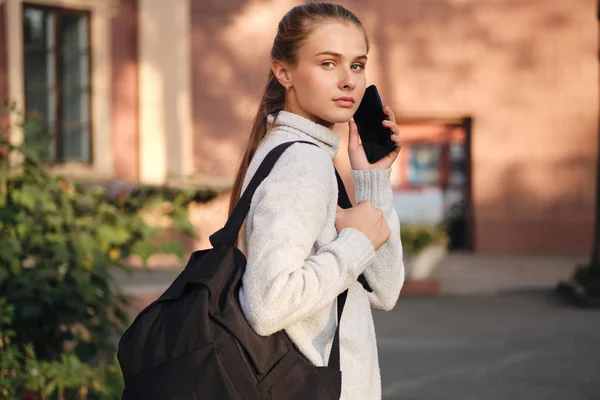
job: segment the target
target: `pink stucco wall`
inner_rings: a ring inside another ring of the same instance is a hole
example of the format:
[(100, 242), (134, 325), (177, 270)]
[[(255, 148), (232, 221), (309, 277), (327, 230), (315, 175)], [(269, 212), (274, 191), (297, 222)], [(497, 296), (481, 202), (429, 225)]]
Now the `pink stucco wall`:
[(8, 87), (7, 64), (7, 54), (6, 31), (6, 14), (5, 10), (6, 6), (4, 4), (0, 4), (0, 102), (4, 102), (8, 95)]
[[(467, 115), (474, 117), (472, 149), (475, 228), (475, 249), (482, 252), (565, 254), (588, 254), (591, 248), (594, 200), (594, 180), (597, 155), (598, 96), (597, 25), (594, 0), (534, 0), (523, 2), (508, 0), (405, 0), (401, 2), (390, 0), (358, 1), (340, 1), (354, 11), (363, 20), (372, 42), (368, 74), (371, 82), (378, 85), (385, 100), (402, 116), (444, 116)], [(247, 136), (249, 125), (261, 95), (268, 67), (268, 54), (278, 20), (294, 2), (281, 0), (267, 3), (236, 0), (218, 1), (192, 0), (192, 73), (194, 88), (195, 167), (199, 175), (232, 177)]]
[[(385, 101), (404, 117), (424, 116), (437, 117), (469, 115), (473, 117), (472, 143), (474, 238), (476, 252), (587, 255), (591, 249), (594, 206), (595, 167), (597, 158), (598, 96), (598, 27), (595, 0), (459, 0), (377, 0), (369, 1), (339, 1), (354, 11), (364, 22), (372, 43), (368, 72), (369, 81), (378, 85)], [(200, 179), (231, 179), (246, 141), (251, 121), (259, 101), (268, 71), (268, 54), (279, 18), (297, 1), (252, 2), (245, 0), (191, 0), (191, 53), (194, 142), (194, 171)], [(139, 174), (137, 51), (137, 0), (123, 0), (112, 22), (112, 124), (117, 174), (125, 179), (137, 179)], [(5, 16), (0, 5), (0, 98), (7, 95)]]
[(137, 0), (121, 0), (117, 15), (113, 17), (111, 29), (111, 43), (112, 93), (112, 129), (115, 170), (116, 175), (120, 178), (126, 180), (136, 180), (139, 176), (139, 125), (138, 72)]

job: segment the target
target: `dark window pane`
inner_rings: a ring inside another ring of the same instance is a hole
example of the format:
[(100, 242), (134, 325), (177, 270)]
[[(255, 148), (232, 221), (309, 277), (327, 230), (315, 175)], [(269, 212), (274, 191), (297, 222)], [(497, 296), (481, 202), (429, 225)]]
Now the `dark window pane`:
[(67, 14), (62, 17), (61, 22), (60, 40), (61, 44), (62, 80), (64, 87), (70, 89), (81, 89), (86, 88), (89, 84), (89, 59), (88, 36), (88, 20), (86, 16), (82, 15), (73, 15)]
[(410, 146), (410, 156), (408, 172), (408, 182), (412, 185), (437, 185), (439, 180), (439, 170), (440, 146), (433, 144), (415, 144)]
[(450, 156), (451, 166), (450, 183), (453, 185), (460, 185), (464, 184), (466, 180), (465, 171), (465, 160), (464, 143), (450, 143)]
[(26, 50), (34, 49), (35, 48), (43, 50), (47, 49), (48, 44), (47, 31), (47, 20), (49, 16), (48, 13), (43, 10), (28, 7), (24, 9), (23, 18), (24, 18), (23, 25), (24, 30), (23, 37), (24, 45)]
[(89, 135), (86, 129), (79, 129), (75, 128), (69, 129), (63, 127), (62, 131), (63, 137), (63, 161), (76, 161), (86, 159), (89, 157), (87, 149), (89, 146), (87, 139)]
[[(88, 19), (86, 15), (64, 14), (61, 20), (60, 40), (61, 56), (61, 118), (63, 122), (63, 160), (81, 160), (90, 161), (89, 146), (89, 70)], [(67, 122), (78, 122), (77, 126), (69, 128), (65, 126)]]
[(44, 10), (26, 7), (24, 11), (24, 61), (25, 83), (25, 106), (28, 114), (36, 117), (41, 120), (44, 134), (51, 136), (49, 143), (49, 151), (48, 158), (53, 160), (54, 156), (55, 141), (51, 137), (55, 130), (56, 116), (56, 99), (55, 95), (56, 79), (54, 44), (54, 37), (56, 25), (56, 20), (53, 14)]

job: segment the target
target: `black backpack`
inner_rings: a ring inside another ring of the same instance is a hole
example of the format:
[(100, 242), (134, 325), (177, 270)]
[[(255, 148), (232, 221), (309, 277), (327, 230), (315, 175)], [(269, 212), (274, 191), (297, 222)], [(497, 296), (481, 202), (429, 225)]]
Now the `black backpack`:
[[(296, 348), (283, 330), (266, 337), (257, 335), (248, 324), (240, 307), (238, 295), (246, 262), (244, 254), (233, 245), (250, 207), (250, 202), (256, 189), (271, 170), (282, 153), (292, 144), (309, 142), (289, 142), (277, 146), (267, 155), (250, 182), (224, 227), (210, 237), (212, 249), (193, 252), (185, 268), (160, 298), (142, 310), (120, 339), (117, 356), (125, 383), (123, 400), (220, 400), (231, 399), (248, 400), (261, 399), (328, 400), (339, 399), (341, 394), (341, 379), (339, 345), (339, 323), (346, 299), (347, 290), (337, 297), (338, 323), (327, 367), (316, 367)], [(337, 172), (339, 191), (338, 204), (344, 208), (352, 206)], [(366, 290), (371, 290), (362, 276), (360, 280)]]

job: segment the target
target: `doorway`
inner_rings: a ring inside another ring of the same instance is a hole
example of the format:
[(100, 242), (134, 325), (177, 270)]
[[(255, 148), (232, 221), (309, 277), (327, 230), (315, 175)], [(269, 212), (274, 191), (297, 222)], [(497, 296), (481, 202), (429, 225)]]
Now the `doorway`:
[(450, 250), (472, 251), (474, 247), (474, 224), (472, 204), (472, 182), (471, 139), (473, 122), (471, 116), (458, 118), (400, 118), (398, 122), (403, 140), (403, 148), (394, 165), (392, 179), (396, 208), (403, 222), (428, 225), (443, 225), (450, 238)]

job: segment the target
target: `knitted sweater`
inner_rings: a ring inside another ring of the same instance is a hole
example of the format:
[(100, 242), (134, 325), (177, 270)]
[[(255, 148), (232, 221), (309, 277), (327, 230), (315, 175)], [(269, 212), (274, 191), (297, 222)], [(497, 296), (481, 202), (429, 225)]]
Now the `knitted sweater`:
[[(336, 297), (345, 290), (350, 289), (341, 320), (340, 343), (343, 400), (381, 400), (381, 383), (374, 326), (370, 307), (391, 311), (397, 301), (404, 279), (399, 220), (394, 208), (389, 180), (391, 170), (352, 171), (356, 189), (356, 201), (368, 200), (383, 212), (391, 231), (390, 239), (376, 252), (364, 233), (349, 227), (338, 233), (334, 225), (337, 205), (337, 186), (332, 159), (339, 147), (339, 137), (335, 132), (293, 113), (282, 111), (275, 117), (269, 116), (270, 132), (257, 151), (245, 178), (245, 187), (268, 152), (277, 145), (288, 141), (305, 140), (319, 145), (295, 144), (286, 150), (253, 196), (242, 240), (247, 256), (247, 264), (240, 291), (241, 307), (252, 328), (260, 335), (269, 335), (284, 329), (299, 349), (315, 366), (327, 365), (336, 326)], [(368, 293), (356, 279), (363, 272), (374, 292)]]

